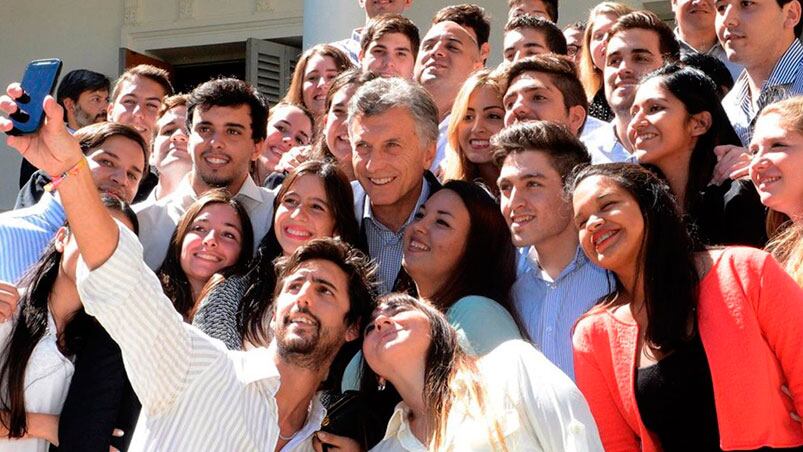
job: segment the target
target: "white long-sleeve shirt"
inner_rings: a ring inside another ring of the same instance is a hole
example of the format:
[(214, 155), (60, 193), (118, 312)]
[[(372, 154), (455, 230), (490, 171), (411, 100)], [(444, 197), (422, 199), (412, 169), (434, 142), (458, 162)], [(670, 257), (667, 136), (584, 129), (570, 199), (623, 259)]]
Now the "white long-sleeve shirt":
[[(25, 408), (27, 412), (59, 415), (65, 401), (74, 371), (74, 363), (58, 350), (56, 324), (48, 311), (48, 325), (45, 333), (35, 346), (27, 363), (24, 380)], [(49, 450), (50, 443), (46, 440), (37, 438), (19, 439), (0, 438), (0, 452), (45, 452)], [(19, 320), (21, 306), (17, 306), (17, 312), (12, 319), (0, 324), (0, 350), (6, 351), (15, 325)]]
[[(184, 322), (165, 295), (157, 278), (142, 259), (142, 248), (134, 233), (119, 224), (120, 234), (119, 243), (113, 255), (100, 267), (90, 272), (82, 259), (78, 265), (78, 287), (86, 312), (96, 317), (120, 347), (129, 378), (147, 416), (148, 437), (144, 439), (144, 451), (273, 451), (278, 441), (278, 410), (275, 395), (280, 385), (280, 377), (271, 353), (265, 347), (245, 351), (228, 351), (222, 342), (211, 338)], [(326, 413), (317, 396), (312, 401), (306, 423), (282, 450), (287, 451), (312, 451), (311, 438)]]
[[(531, 345), (521, 340), (511, 340), (502, 344), (479, 360), (478, 365), (486, 395), (483, 409), (467, 409), (461, 404), (454, 404), (447, 421), (445, 436), (445, 451), (493, 451), (492, 421), (498, 421), (508, 450), (526, 452), (552, 451), (557, 452), (603, 451), (595, 423), (585, 399), (571, 380)], [(428, 449), (413, 435), (409, 423), (409, 408), (401, 401), (391, 418), (384, 438), (371, 452), (424, 452)]]

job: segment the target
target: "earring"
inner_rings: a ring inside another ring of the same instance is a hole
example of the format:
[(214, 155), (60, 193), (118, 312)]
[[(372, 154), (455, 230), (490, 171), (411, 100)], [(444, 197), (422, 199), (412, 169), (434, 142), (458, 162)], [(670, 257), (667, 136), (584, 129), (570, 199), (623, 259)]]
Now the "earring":
[(378, 385), (377, 388), (380, 392), (385, 390), (386, 386), (386, 380), (382, 377), (380, 377), (378, 381)]

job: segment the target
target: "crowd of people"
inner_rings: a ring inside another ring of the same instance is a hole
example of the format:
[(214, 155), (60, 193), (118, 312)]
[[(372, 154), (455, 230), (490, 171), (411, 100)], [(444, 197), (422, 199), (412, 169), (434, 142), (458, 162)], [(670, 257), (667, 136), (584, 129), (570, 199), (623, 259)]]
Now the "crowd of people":
[[(168, 72), (147, 64), (129, 68), (113, 83), (105, 76), (85, 68), (65, 74), (54, 97), (44, 99), (45, 120), (37, 133), (5, 138), (24, 158), (15, 208), (0, 215), (0, 450), (343, 451), (639, 451), (803, 450), (803, 58), (801, 0), (672, 0), (674, 31), (652, 12), (605, 0), (589, 10), (588, 21), (558, 27), (558, 0), (508, 0), (509, 17), (504, 30), (492, 30), (484, 8), (470, 3), (443, 7), (428, 24), (416, 24), (403, 15), (414, 0), (358, 0), (366, 22), (343, 41), (313, 45), (300, 56), (285, 98), (272, 106), (247, 82), (229, 77), (210, 79), (187, 93), (174, 93)], [(24, 89), (12, 82), (0, 100), (0, 131), (9, 132)], [(503, 50), (489, 47), (491, 33), (503, 33)], [(497, 68), (486, 65), (492, 53), (505, 60)]]

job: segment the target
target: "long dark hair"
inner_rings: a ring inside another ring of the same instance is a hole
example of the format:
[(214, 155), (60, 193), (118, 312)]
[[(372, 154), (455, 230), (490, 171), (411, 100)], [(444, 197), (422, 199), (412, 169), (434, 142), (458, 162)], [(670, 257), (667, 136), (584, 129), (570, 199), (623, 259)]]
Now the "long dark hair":
[[(39, 260), (25, 275), (19, 283), (19, 287), (24, 288), (18, 303), (20, 312), (12, 331), (10, 339), (3, 351), (0, 360), (0, 388), (5, 388), (0, 399), (3, 410), (8, 412), (7, 416), (0, 416), (0, 422), (8, 431), (7, 438), (22, 438), (28, 431), (25, 403), (25, 375), (27, 366), (34, 349), (47, 331), (49, 310), (48, 305), (51, 292), (58, 277), (63, 254), (56, 247), (55, 239), (48, 244)], [(66, 356), (74, 355), (83, 347), (88, 331), (94, 321), (82, 308), (74, 313), (58, 336), (59, 349)], [(138, 231), (138, 222), (135, 214), (125, 202), (108, 195), (102, 195), (103, 204), (110, 210), (122, 212), (132, 224), (136, 234)]]
[(510, 231), (497, 203), (490, 194), (476, 184), (460, 180), (450, 180), (439, 190), (450, 190), (460, 197), (469, 214), (470, 224), (465, 250), (458, 262), (453, 273), (449, 275), (431, 297), (431, 301), (444, 312), (459, 299), (471, 295), (479, 295), (495, 300), (512, 315), (523, 335), (525, 330), (511, 299), (511, 290), (516, 278), (516, 254), (512, 242)]
[[(427, 303), (402, 293), (391, 293), (380, 298), (375, 312), (393, 312), (399, 310), (416, 310), (422, 313), (428, 318), (430, 326), (429, 334), (431, 342), (426, 352), (423, 397), (426, 407), (427, 415), (433, 423), (433, 435), (430, 445), (433, 450), (439, 450), (445, 437), (448, 415), (455, 402), (470, 403), (472, 400), (456, 400), (455, 389), (465, 389), (458, 392), (468, 399), (472, 399), (481, 409), (485, 407), (485, 395), (475, 358), (466, 354), (459, 344), (457, 333), (442, 312)], [(370, 398), (380, 397), (377, 385), (378, 375), (369, 367), (363, 356), (360, 389)], [(497, 443), (502, 449), (506, 450), (504, 437), (497, 419), (491, 419), (489, 425), (489, 438), (491, 443)], [(387, 386), (393, 386), (388, 381)]]
[[(189, 318), (195, 306), (196, 302), (193, 296), (189, 280), (181, 266), (181, 251), (183, 242), (193, 222), (205, 207), (215, 204), (226, 204), (233, 208), (240, 219), (242, 231), (241, 252), (233, 265), (223, 270), (222, 274), (224, 278), (229, 275), (245, 271), (251, 258), (251, 250), (254, 242), (252, 225), (247, 212), (241, 202), (235, 199), (224, 189), (215, 189), (207, 192), (191, 204), (180, 220), (170, 239), (170, 246), (166, 258), (156, 273), (162, 285), (164, 292), (173, 303), (175, 308), (185, 319)], [(222, 280), (217, 280), (212, 283), (217, 285)], [(207, 292), (210, 284), (202, 291)]]
[[(273, 225), (260, 244), (245, 279), (251, 283), (243, 296), (238, 314), (238, 324), (242, 326), (243, 339), (255, 344), (267, 345), (271, 339), (266, 323), (271, 308), (276, 280), (274, 269), (274, 260), (283, 255), (283, 251), (277, 239)], [(299, 177), (309, 174), (314, 175), (321, 179), (335, 223), (336, 233), (342, 241), (352, 245), (358, 244), (359, 230), (354, 211), (353, 194), (349, 180), (334, 162), (313, 160), (303, 163), (290, 172), (283, 182), (274, 200), (275, 213), (285, 195)]]
[[(566, 189), (570, 195), (584, 179), (594, 176), (600, 176), (610, 179), (630, 195), (639, 206), (644, 223), (644, 233), (637, 258), (637, 275), (643, 279), (644, 289), (644, 305), (647, 313), (646, 342), (651, 349), (668, 353), (689, 340), (696, 333), (696, 320), (695, 311), (697, 306), (699, 276), (696, 269), (694, 254), (696, 249), (695, 242), (681, 216), (674, 198), (667, 184), (647, 169), (633, 164), (614, 163), (586, 166), (570, 179)], [(616, 304), (618, 294), (625, 289), (617, 276), (617, 290), (604, 298), (602, 308)]]
[(687, 183), (685, 188), (684, 211), (692, 219), (699, 218), (705, 215), (699, 211), (703, 208), (701, 192), (709, 185), (717, 162), (713, 149), (719, 145), (734, 145), (741, 146), (741, 141), (732, 126), (717, 94), (717, 87), (709, 77), (699, 70), (679, 63), (674, 63), (662, 67), (645, 77), (640, 83), (642, 84), (653, 78), (660, 78), (661, 85), (675, 96), (685, 107), (690, 116), (702, 112), (709, 112), (711, 116), (711, 124), (707, 131), (698, 138), (689, 162)]

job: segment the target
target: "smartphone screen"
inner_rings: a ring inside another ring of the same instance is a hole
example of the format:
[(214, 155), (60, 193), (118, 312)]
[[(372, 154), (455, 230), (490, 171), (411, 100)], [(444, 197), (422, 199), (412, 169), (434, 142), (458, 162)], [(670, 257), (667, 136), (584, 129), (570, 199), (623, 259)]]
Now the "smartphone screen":
[(33, 60), (27, 67), (22, 79), (21, 84), (24, 94), (21, 98), (17, 99), (18, 112), (10, 116), (14, 125), (9, 134), (14, 135), (31, 134), (38, 130), (44, 119), (43, 102), (45, 97), (53, 92), (62, 66), (61, 60), (57, 59)]

